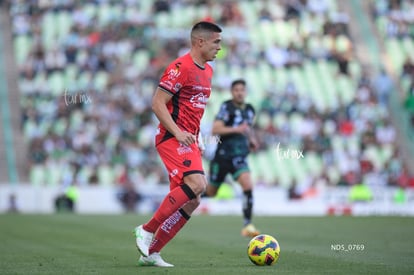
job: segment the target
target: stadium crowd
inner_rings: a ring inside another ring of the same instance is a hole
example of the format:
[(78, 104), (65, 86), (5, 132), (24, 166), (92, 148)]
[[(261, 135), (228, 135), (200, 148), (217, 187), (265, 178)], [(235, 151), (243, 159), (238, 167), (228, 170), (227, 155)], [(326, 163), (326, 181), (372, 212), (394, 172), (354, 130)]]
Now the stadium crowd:
[(383, 0), (371, 2), (371, 9), (372, 17), (376, 24), (378, 31), (383, 38), (392, 62), (394, 66), (393, 68), (399, 80), (399, 84), (403, 91), (403, 104), (406, 109), (411, 115), (411, 125), (414, 130), (414, 58), (412, 54), (414, 50), (414, 1), (406, 0)]
[[(151, 111), (150, 102), (161, 72), (169, 62), (187, 49), (187, 33), (183, 32), (193, 22), (199, 20), (212, 20), (224, 27), (224, 46), (214, 65), (216, 72), (213, 82), (214, 92), (225, 98), (231, 78), (245, 76), (258, 117), (256, 129), (261, 145), (259, 153), (273, 150), (275, 144), (300, 147), (305, 156), (311, 152), (317, 154), (323, 169), (306, 184), (320, 183), (350, 185), (362, 182), (372, 185), (414, 186), (414, 181), (400, 157), (396, 144), (396, 131), (391, 122), (387, 104), (394, 85), (385, 72), (373, 72), (365, 70), (354, 57), (355, 46), (348, 28), (348, 15), (338, 9), (336, 0), (226, 1), (155, 0), (151, 1), (126, 0), (120, 1), (16, 1), (10, 1), (16, 57), (19, 70), (23, 132), (28, 145), (30, 179), (33, 184), (77, 185), (122, 183), (126, 175), (137, 185), (167, 183), (164, 170), (155, 153), (153, 143), (157, 122)], [(326, 64), (328, 74), (319, 78), (308, 77), (306, 82), (301, 79), (318, 64)], [(325, 77), (334, 79), (333, 84), (322, 92), (317, 89)], [(260, 69), (259, 78), (236, 74)], [(212, 113), (220, 102), (212, 97), (208, 112)], [(319, 104), (330, 93), (335, 99), (331, 103)], [(275, 178), (265, 182), (266, 186), (281, 184)], [(281, 82), (278, 73), (288, 76)], [(204, 123), (206, 130), (212, 121)], [(349, 86), (336, 86), (343, 82)]]

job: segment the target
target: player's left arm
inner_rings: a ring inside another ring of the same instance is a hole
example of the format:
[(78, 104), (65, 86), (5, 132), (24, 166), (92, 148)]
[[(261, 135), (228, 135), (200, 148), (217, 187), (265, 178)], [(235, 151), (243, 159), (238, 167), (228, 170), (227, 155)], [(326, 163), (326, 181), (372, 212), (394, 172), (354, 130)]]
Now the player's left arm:
[(259, 143), (257, 138), (255, 132), (252, 127), (249, 127), (249, 130), (247, 131), (247, 135), (249, 143), (249, 147), (251, 151), (257, 151), (259, 148)]
[(248, 130), (246, 133), (249, 143), (249, 147), (252, 152), (257, 151), (259, 148), (259, 143), (255, 132), (254, 127), (253, 128), (256, 118), (255, 113), (253, 107), (252, 109), (253, 115), (250, 121), (248, 122), (249, 126)]

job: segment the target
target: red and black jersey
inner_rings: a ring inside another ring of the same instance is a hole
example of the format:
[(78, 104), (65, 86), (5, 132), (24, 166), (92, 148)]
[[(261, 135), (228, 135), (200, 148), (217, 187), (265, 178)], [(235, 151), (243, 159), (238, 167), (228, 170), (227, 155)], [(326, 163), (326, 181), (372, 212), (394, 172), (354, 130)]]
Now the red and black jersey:
[[(211, 66), (206, 63), (204, 68), (195, 63), (189, 53), (178, 58), (169, 65), (164, 72), (159, 83), (159, 88), (164, 91), (172, 95), (171, 100), (167, 103), (167, 107), (174, 121), (181, 130), (186, 131), (195, 135), (198, 135), (200, 128), (200, 122), (203, 115), (209, 97), (211, 92), (211, 82), (213, 71)], [(173, 137), (165, 128), (162, 124), (159, 124), (156, 140), (156, 144)]]

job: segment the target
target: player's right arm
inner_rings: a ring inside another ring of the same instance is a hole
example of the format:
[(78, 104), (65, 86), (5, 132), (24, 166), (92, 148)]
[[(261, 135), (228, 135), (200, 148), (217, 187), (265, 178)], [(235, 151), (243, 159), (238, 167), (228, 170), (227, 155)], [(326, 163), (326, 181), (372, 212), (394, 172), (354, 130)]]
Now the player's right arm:
[(220, 107), (220, 109), (213, 123), (212, 130), (212, 134), (214, 135), (218, 135), (223, 136), (233, 134), (247, 134), (249, 127), (247, 123), (243, 123), (237, 126), (228, 126), (225, 124), (230, 124), (230, 117), (231, 115), (229, 110), (228, 105), (225, 101)]
[(152, 100), (152, 109), (162, 125), (182, 144), (188, 146), (196, 141), (196, 136), (190, 133), (182, 131), (177, 125), (172, 118), (169, 112), (167, 107), (167, 103), (172, 99), (172, 95), (164, 91), (159, 88), (157, 88)]
[(243, 123), (235, 127), (227, 126), (226, 126), (224, 121), (222, 120), (216, 120), (213, 122), (212, 133), (214, 135), (218, 135), (222, 136), (232, 134), (247, 134), (249, 130), (249, 126), (247, 123)]

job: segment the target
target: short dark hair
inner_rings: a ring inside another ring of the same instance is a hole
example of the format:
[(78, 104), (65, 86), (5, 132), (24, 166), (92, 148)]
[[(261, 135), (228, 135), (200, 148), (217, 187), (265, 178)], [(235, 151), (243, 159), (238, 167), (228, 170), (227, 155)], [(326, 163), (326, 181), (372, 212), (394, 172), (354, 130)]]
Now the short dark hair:
[(233, 87), (239, 84), (244, 85), (242, 86), (246, 86), (246, 81), (243, 79), (238, 79), (234, 80), (231, 84), (231, 89), (235, 88)]
[(192, 27), (191, 33), (195, 32), (193, 31), (198, 31), (202, 30), (205, 31), (209, 31), (219, 33), (223, 32), (222, 31), (222, 29), (217, 25), (211, 22), (206, 21), (202, 21), (197, 23)]

